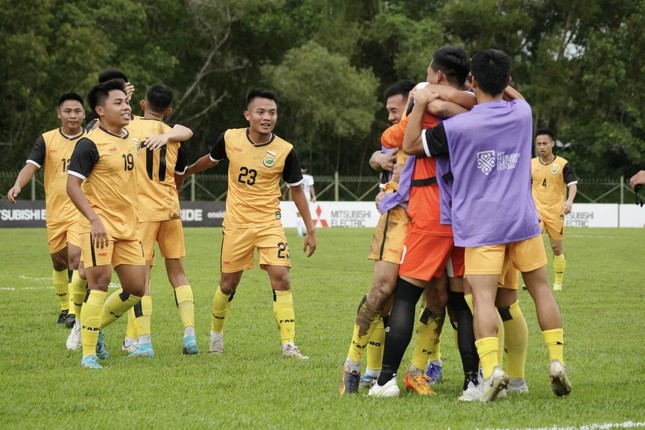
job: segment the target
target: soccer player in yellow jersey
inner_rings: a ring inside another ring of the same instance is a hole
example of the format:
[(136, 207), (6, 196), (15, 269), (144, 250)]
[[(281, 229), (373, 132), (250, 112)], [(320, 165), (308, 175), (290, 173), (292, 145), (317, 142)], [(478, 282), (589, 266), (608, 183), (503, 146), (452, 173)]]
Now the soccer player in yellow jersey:
[[(75, 317), (78, 313), (74, 304), (80, 305), (85, 294), (85, 284), (78, 274), (79, 261), (81, 253), (77, 227), (78, 211), (66, 193), (67, 173), (72, 153), (76, 144), (85, 134), (82, 124), (86, 116), (81, 96), (75, 93), (65, 93), (58, 100), (57, 114), (62, 126), (44, 133), (38, 139), (27, 160), (26, 164), (20, 172), (13, 187), (9, 190), (7, 196), (9, 201), (14, 203), (22, 188), (29, 183), (40, 168), (44, 166), (44, 181), (46, 204), (48, 244), (53, 265), (53, 286), (59, 301), (60, 312), (57, 323), (65, 324), (71, 329), (75, 324)], [(68, 283), (68, 269), (74, 270), (73, 285)], [(76, 350), (79, 346), (77, 341), (71, 343), (69, 338), (67, 348)]]
[[(141, 142), (125, 129), (131, 119), (131, 109), (127, 101), (124, 80), (110, 80), (91, 88), (87, 97), (91, 110), (99, 117), (99, 125), (78, 142), (72, 155), (68, 172), (67, 193), (82, 215), (80, 219), (82, 258), (88, 283), (88, 291), (80, 315), (83, 356), (80, 365), (85, 368), (101, 369), (98, 358), (106, 359), (109, 355), (104, 343), (102, 330), (140, 300), (145, 290), (146, 267), (139, 233), (136, 206), (137, 199), (136, 164)], [(107, 290), (114, 267), (121, 284), (121, 288), (107, 298)]]
[(293, 200), (307, 228), (303, 249), (310, 257), (316, 250), (316, 238), (311, 216), (302, 185), (303, 178), (296, 152), (292, 145), (273, 133), (278, 116), (277, 97), (273, 91), (257, 88), (248, 94), (244, 117), (250, 123), (248, 128), (229, 129), (220, 136), (210, 152), (188, 168), (186, 175), (190, 175), (216, 165), (225, 158), (229, 160), (228, 175), (228, 193), (226, 201), (226, 213), (223, 223), (220, 269), (220, 284), (216, 290), (212, 305), (211, 335), (209, 353), (222, 354), (224, 350), (223, 331), (226, 318), (229, 313), (233, 297), (245, 269), (253, 269), (253, 251), (258, 250), (261, 268), (267, 271), (273, 293), (273, 309), (280, 335), (283, 357), (307, 359), (295, 344), (295, 319), (289, 275), (290, 261), (290, 250), (281, 224), (280, 199), (280, 181), (284, 180), (291, 189)]
[[(134, 326), (136, 343), (131, 349), (129, 357), (154, 356), (151, 339), (152, 298), (150, 292), (150, 269), (154, 265), (155, 251), (155, 241), (159, 244), (161, 254), (164, 258), (167, 275), (173, 289), (178, 310), (184, 327), (183, 350), (184, 354), (196, 354), (198, 350), (195, 335), (193, 291), (186, 277), (183, 262), (185, 252), (183, 231), (180, 213), (177, 177), (181, 178), (186, 169), (186, 158), (180, 142), (192, 137), (192, 130), (179, 125), (172, 128), (162, 121), (172, 113), (173, 90), (166, 85), (154, 84), (148, 88), (145, 99), (141, 101), (141, 107), (144, 113), (144, 117), (135, 117), (127, 127), (132, 136), (151, 145), (156, 146), (155, 140), (166, 145), (157, 151), (150, 149), (140, 151), (137, 163), (138, 210), (139, 224), (147, 268), (146, 289), (142, 300), (129, 311), (128, 325)], [(131, 346), (124, 343), (124, 348)]]
[(537, 130), (535, 141), (538, 157), (532, 158), (532, 192), (539, 216), (542, 229), (546, 231), (549, 237), (553, 254), (553, 266), (555, 277), (552, 290), (557, 291), (562, 289), (563, 278), (566, 266), (566, 259), (563, 246), (564, 230), (564, 217), (571, 212), (573, 203), (577, 190), (577, 182), (574, 172), (567, 160), (553, 153), (555, 139), (551, 130), (545, 128)]

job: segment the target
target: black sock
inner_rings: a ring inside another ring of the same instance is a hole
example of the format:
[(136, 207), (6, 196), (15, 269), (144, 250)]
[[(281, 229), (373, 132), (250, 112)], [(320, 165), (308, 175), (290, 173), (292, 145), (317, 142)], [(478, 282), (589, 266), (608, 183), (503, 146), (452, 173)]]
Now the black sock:
[(423, 288), (419, 288), (408, 282), (398, 277), (396, 288), (393, 299), (393, 306), (387, 321), (385, 345), (382, 370), (378, 379), (378, 384), (382, 386), (394, 377), (399, 367), (406, 349), (411, 339), (414, 326), (416, 305), (423, 292)]
[(463, 371), (466, 376), (478, 373), (479, 365), (479, 357), (475, 345), (475, 338), (473, 320), (473, 316), (464, 298), (464, 293), (450, 291), (449, 294), (449, 304), (455, 314), (457, 324), (458, 340), (458, 346), (462, 362)]

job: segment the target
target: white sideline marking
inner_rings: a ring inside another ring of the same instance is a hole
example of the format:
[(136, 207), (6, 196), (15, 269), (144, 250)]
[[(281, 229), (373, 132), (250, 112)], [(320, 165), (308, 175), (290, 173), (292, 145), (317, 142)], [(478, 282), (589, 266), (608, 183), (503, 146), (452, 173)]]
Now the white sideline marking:
[[(54, 288), (51, 286), (47, 286), (45, 287), (18, 287), (20, 288), (12, 287), (0, 287), (0, 291), (16, 291), (37, 290), (50, 290)], [(110, 283), (108, 287), (110, 289), (122, 288), (120, 284)], [(43, 279), (47, 279), (45, 278), (40, 278)], [(51, 280), (51, 278), (48, 279)]]
[[(641, 428), (645, 427), (645, 422), (638, 422), (626, 421), (628, 422), (616, 423), (594, 423), (583, 425), (578, 427), (572, 426), (553, 426), (549, 427), (527, 428), (524, 430), (604, 430), (620, 428)], [(510, 430), (508, 429), (496, 429), (499, 430)]]

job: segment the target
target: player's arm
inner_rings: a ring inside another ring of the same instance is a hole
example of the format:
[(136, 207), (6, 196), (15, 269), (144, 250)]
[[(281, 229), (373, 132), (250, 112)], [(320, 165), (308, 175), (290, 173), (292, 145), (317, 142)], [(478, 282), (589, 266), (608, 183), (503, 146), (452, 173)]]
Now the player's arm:
[(477, 103), (475, 95), (470, 92), (460, 90), (446, 85), (429, 84), (424, 88), (438, 95), (439, 101), (448, 102), (460, 106), (466, 110), (472, 109)]
[(469, 110), (459, 104), (439, 99), (436, 99), (428, 104), (426, 111), (438, 117), (443, 118), (449, 118)]
[(171, 141), (178, 142), (182, 142), (187, 140), (191, 138), (193, 134), (192, 130), (182, 125), (178, 124), (173, 127), (171, 131), (155, 136), (151, 136), (146, 138), (144, 145), (149, 149), (154, 150), (159, 149), (163, 146), (169, 144), (167, 143)]
[(304, 191), (303, 187), (300, 185), (290, 186), (292, 198), (301, 217), (306, 227), (307, 232), (304, 243), (303, 251), (307, 252), (307, 257), (311, 256), (315, 251), (317, 242), (315, 234), (315, 228), (314, 228), (308, 203)]
[(635, 174), (630, 178), (629, 185), (632, 190), (634, 190), (637, 186), (645, 184), (645, 170), (640, 170), (639, 172)]
[(314, 184), (311, 184), (310, 187), (310, 192), (311, 202), (315, 203), (317, 200), (316, 192), (315, 191)]
[(206, 154), (199, 159), (188, 167), (185, 174), (185, 177), (195, 174), (208, 169), (214, 167), (218, 164), (220, 160), (214, 160), (210, 158), (210, 154)]
[(7, 196), (8, 200), (12, 203), (16, 203), (16, 198), (19, 194), (24, 186), (28, 184), (32, 179), (35, 174), (40, 168), (36, 165), (28, 162), (21, 170), (18, 175), (15, 182), (13, 187), (9, 190)]
[(8, 200), (12, 203), (16, 202), (16, 198), (19, 194), (24, 186), (28, 184), (33, 178), (38, 169), (44, 164), (46, 155), (46, 146), (42, 134), (37, 140), (32, 150), (27, 159), (26, 165), (20, 171), (12, 188), (8, 191), (7, 196)]
[(187, 168), (185, 175), (186, 177), (202, 171), (216, 166), (222, 159), (226, 158), (226, 154), (224, 133), (222, 133), (212, 147), (209, 153), (203, 156), (198, 160)]
[(177, 190), (180, 191), (183, 185), (184, 180), (187, 169), (187, 155), (183, 144), (180, 144), (177, 156), (177, 160), (175, 164), (174, 173), (174, 178)]
[(385, 152), (379, 151), (375, 151), (372, 155), (369, 161), (369, 164), (372, 169), (378, 172), (385, 171), (391, 172), (393, 168), (396, 163), (396, 157), (397, 149), (393, 149)]
[(573, 171), (568, 162), (563, 168), (563, 174), (565, 182), (567, 186), (568, 192), (568, 197), (564, 203), (563, 207), (565, 215), (570, 213), (572, 210), (572, 205), (574, 200), (577, 193), (577, 180)]
[(438, 95), (426, 87), (421, 89), (415, 88), (411, 91), (410, 96), (414, 98), (415, 102), (411, 112), (410, 111), (408, 122), (403, 141), (403, 150), (406, 154), (413, 155), (420, 155), (424, 154), (421, 138), (421, 134), (423, 126), (423, 116), (429, 103), (438, 98)]
[(293, 147), (286, 158), (282, 174), (282, 178), (290, 189), (293, 201), (305, 224), (307, 232), (304, 239), (303, 251), (306, 252), (308, 257), (315, 252), (317, 243), (314, 227), (308, 203), (302, 186), (303, 178), (301, 169), (297, 154)]
[(509, 85), (505, 88), (505, 89), (503, 93), (503, 99), (508, 101), (518, 99), (524, 100), (524, 97), (515, 89)]
[(93, 142), (88, 139), (81, 139), (77, 144), (72, 155), (68, 172), (66, 191), (72, 202), (83, 216), (91, 223), (90, 232), (93, 243), (97, 248), (102, 248), (108, 245), (108, 239), (107, 232), (101, 220), (91, 206), (81, 188), (82, 182), (88, 177), (99, 158), (98, 150)]

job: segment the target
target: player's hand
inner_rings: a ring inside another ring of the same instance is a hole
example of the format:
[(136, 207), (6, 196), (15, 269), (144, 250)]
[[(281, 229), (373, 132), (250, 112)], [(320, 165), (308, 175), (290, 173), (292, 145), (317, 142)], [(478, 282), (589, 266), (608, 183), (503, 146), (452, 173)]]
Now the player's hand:
[(393, 149), (389, 151), (384, 153), (378, 153), (374, 155), (374, 161), (376, 161), (384, 171), (392, 172), (396, 162), (397, 149)]
[(14, 204), (16, 203), (16, 198), (19, 194), (21, 192), (21, 188), (18, 186), (13, 186), (8, 192), (7, 197), (10, 202)]
[(380, 204), (380, 203), (382, 199), (386, 192), (382, 191), (378, 193), (375, 199), (375, 203), (378, 211)]
[(645, 170), (641, 170), (630, 178), (629, 185), (632, 190), (634, 190), (637, 185), (641, 185), (645, 184)]
[(168, 143), (169, 139), (165, 133), (160, 135), (147, 137), (143, 144), (147, 149), (155, 150), (159, 149)]
[(307, 252), (307, 257), (309, 257), (316, 251), (317, 241), (315, 234), (315, 229), (314, 231), (308, 232), (307, 233), (304, 239), (304, 241), (303, 252)]
[(410, 95), (415, 101), (416, 104), (417, 102), (420, 106), (424, 106), (436, 99), (439, 98), (439, 94), (432, 91), (429, 86), (424, 86), (426, 87), (420, 88), (416, 87), (411, 90)]
[(572, 203), (567, 201), (566, 200), (563, 206), (565, 216), (566, 215), (571, 213), (572, 209)]
[(403, 169), (403, 164), (402, 164), (396, 163), (398, 164), (395, 164), (393, 169), (392, 172), (392, 176), (391, 180), (398, 183), (400, 182), (400, 176)]
[(129, 82), (126, 82), (125, 87), (126, 91), (126, 95), (128, 102), (129, 103), (133, 94), (135, 90), (135, 89), (134, 85)]
[(93, 246), (100, 249), (108, 246), (108, 237), (107, 232), (101, 220), (98, 217), (91, 222), (91, 226), (90, 231)]

